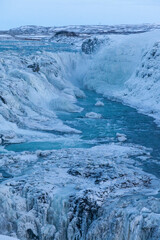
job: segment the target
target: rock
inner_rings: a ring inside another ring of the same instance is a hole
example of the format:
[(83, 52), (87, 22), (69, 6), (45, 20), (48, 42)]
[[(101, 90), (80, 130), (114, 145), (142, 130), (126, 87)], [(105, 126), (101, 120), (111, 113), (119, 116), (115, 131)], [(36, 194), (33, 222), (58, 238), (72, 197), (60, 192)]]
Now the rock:
[(78, 37), (78, 33), (77, 35), (76, 33), (72, 31), (68, 31), (62, 30), (63, 31), (59, 31), (55, 33), (55, 37), (63, 36), (64, 38), (64, 36), (67, 37)]
[(34, 63), (30, 65), (28, 65), (28, 68), (31, 68), (33, 72), (39, 72), (40, 70), (39, 64), (38, 63)]
[(0, 100), (4, 103), (2, 104), (7, 104), (6, 99), (5, 101), (4, 97), (0, 96)]
[(80, 177), (81, 173), (80, 172), (74, 169), (70, 169), (66, 172), (69, 174), (73, 176), (78, 176), (79, 175)]
[(90, 39), (92, 38), (88, 39), (87, 39), (83, 42), (81, 48), (83, 53), (84, 52), (86, 54), (91, 54), (97, 50), (98, 50), (98, 49), (104, 41), (102, 40), (100, 40), (96, 38)]
[[(159, 198), (152, 197), (159, 189), (159, 180), (135, 166), (136, 161), (135, 157), (148, 153), (148, 150), (138, 147), (116, 144), (109, 144), (86, 149), (64, 149), (48, 151), (49, 155), (46, 155), (47, 151), (41, 152), (41, 157), (37, 159), (37, 153), (16, 153), (10, 152), (0, 155), (0, 159), (3, 167), (9, 172), (14, 174), (15, 178), (5, 181), (0, 184), (0, 210), (2, 218), (0, 218), (0, 231), (9, 235), (15, 234), (19, 239), (30, 240), (47, 240), (58, 239), (56, 240), (77, 239), (88, 240), (99, 239), (103, 240), (110, 239), (123, 239), (124, 232), (130, 232), (132, 240), (145, 235), (144, 239), (148, 239), (148, 236), (153, 236), (152, 240), (159, 239), (160, 231), (160, 218), (159, 210), (160, 202)], [(24, 175), (20, 174), (29, 166), (30, 170)], [(9, 160), (15, 160), (11, 165)], [(130, 231), (130, 225), (134, 231)], [(46, 167), (50, 170), (46, 172)], [(16, 166), (20, 166), (18, 170)]]

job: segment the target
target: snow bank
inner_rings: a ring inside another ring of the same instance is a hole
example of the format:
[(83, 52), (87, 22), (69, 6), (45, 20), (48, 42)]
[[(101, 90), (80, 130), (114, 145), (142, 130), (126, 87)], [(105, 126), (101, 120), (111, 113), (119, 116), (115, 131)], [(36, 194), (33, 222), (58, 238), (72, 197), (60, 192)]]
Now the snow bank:
[(125, 83), (126, 88), (128, 88), (124, 91), (124, 95), (123, 100), (128, 103), (131, 104), (143, 112), (152, 116), (160, 120), (160, 43), (158, 42), (154, 44), (152, 48), (145, 52), (142, 58), (142, 60), (132, 77)]
[(16, 238), (10, 237), (8, 236), (0, 235), (0, 240), (19, 240)]

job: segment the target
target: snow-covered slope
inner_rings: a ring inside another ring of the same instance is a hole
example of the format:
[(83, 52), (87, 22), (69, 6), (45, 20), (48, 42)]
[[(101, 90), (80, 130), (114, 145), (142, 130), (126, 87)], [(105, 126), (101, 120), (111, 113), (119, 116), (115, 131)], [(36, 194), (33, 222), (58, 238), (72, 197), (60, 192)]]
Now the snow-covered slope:
[(101, 51), (93, 57), (92, 61), (89, 66), (86, 74), (83, 80), (83, 85), (88, 88), (102, 94), (107, 97), (113, 98), (119, 100), (136, 108), (140, 111), (148, 114), (152, 116), (158, 120), (160, 120), (160, 107), (159, 103), (160, 89), (160, 72), (159, 63), (160, 61), (159, 56), (160, 46), (159, 42), (160, 36), (160, 31), (153, 31), (153, 32), (136, 35), (122, 36), (114, 36), (110, 37), (110, 41), (108, 45), (101, 49)]
[(125, 84), (127, 90), (125, 90), (123, 98), (127, 103), (131, 104), (135, 107), (144, 112), (154, 117), (159, 121), (160, 121), (160, 42), (156, 42), (149, 50), (145, 52), (142, 58), (142, 60), (135, 72), (132, 76)]
[[(56, 117), (55, 111), (59, 110), (71, 112), (81, 111), (81, 108), (76, 105), (77, 98), (84, 97), (84, 93), (71, 82), (74, 81), (72, 73), (76, 67), (76, 65), (80, 58), (79, 54), (69, 53), (53, 54), (55, 53), (37, 53), (28, 55), (21, 55), (20, 53), (8, 52), (2, 52), (0, 62), (0, 113), (1, 111), (0, 120), (1, 135), (6, 130), (10, 131), (12, 130), (20, 135), (28, 134), (27, 129), (36, 130), (48, 131), (71, 132), (79, 132), (66, 126)], [(20, 129), (25, 129), (25, 131), (19, 130)]]
[(120, 33), (125, 34), (138, 33), (145, 32), (149, 31), (153, 29), (159, 29), (160, 27), (160, 25), (156, 24), (151, 24), (133, 25), (135, 24), (131, 25), (123, 24), (125, 25), (84, 25), (77, 26), (71, 25), (73, 26), (52, 27), (35, 26), (35, 25), (22, 26), (18, 28), (11, 29), (8, 31), (6, 32), (16, 35), (27, 34), (31, 35), (35, 34), (39, 34), (43, 35), (52, 34), (59, 31), (68, 31), (77, 33), (82, 34), (109, 34)]
[(0, 31), (0, 39), (3, 38), (23, 39), (25, 40), (29, 39), (36, 40), (43, 40), (41, 39), (49, 40), (50, 38), (54, 38), (57, 34), (59, 35), (63, 34), (63, 38), (64, 37), (65, 33), (69, 36), (74, 34), (77, 38), (83, 39), (94, 35), (98, 36), (99, 35), (103, 36), (107, 35), (120, 34), (124, 35), (141, 33), (151, 31), (156, 29), (160, 29), (160, 25), (156, 24), (149, 24), (133, 25), (129, 25), (123, 24), (125, 25), (98, 25), (100, 26), (94, 25), (84, 25), (76, 26), (72, 25), (72, 26), (51, 27), (37, 26), (33, 25), (23, 26), (4, 31)]

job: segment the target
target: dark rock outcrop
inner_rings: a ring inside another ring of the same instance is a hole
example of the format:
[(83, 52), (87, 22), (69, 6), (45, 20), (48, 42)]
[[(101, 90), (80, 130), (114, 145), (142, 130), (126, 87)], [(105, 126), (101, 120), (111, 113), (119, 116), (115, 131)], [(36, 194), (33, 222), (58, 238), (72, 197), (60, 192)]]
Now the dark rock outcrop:
[(78, 37), (78, 36), (75, 32), (62, 30), (63, 31), (59, 31), (55, 33), (55, 37), (65, 36), (66, 37)]
[(94, 39), (88, 38), (90, 39), (86, 39), (82, 44), (81, 48), (82, 52), (84, 52), (86, 54), (91, 54), (93, 53), (100, 48), (101, 44), (105, 43), (104, 42), (103, 40), (99, 40), (98, 38), (92, 38)]
[(39, 72), (40, 70), (39, 64), (38, 63), (34, 63), (30, 65), (28, 65), (28, 68), (31, 68), (33, 72)]

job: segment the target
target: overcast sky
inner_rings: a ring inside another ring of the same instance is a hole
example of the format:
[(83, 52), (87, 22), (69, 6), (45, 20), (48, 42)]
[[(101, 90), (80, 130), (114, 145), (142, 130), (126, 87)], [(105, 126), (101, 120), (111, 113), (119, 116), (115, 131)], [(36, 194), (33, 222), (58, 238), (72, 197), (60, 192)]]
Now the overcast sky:
[(121, 24), (126, 23), (130, 24), (135, 23), (160, 23), (160, 0), (0, 0), (0, 29), (7, 29), (24, 25), (31, 25), (54, 26), (67, 25), (90, 24)]

